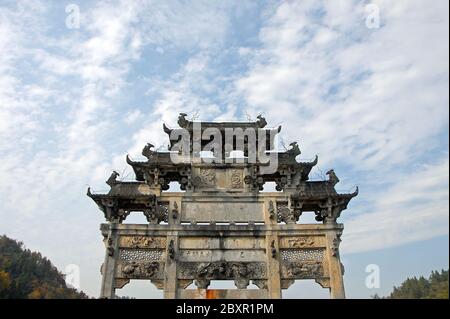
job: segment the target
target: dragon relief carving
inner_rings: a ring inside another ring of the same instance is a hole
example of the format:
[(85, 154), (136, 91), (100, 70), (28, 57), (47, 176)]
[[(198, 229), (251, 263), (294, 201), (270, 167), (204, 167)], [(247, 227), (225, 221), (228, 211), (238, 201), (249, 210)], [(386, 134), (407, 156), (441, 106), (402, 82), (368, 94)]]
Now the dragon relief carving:
[(157, 262), (141, 262), (133, 261), (131, 262), (122, 264), (121, 272), (124, 277), (127, 278), (135, 277), (140, 278), (152, 278), (156, 277), (160, 269), (160, 264)]
[(138, 236), (125, 236), (123, 237), (122, 238), (122, 246), (124, 247), (135, 248), (161, 248), (165, 247), (166, 240), (164, 237), (160, 237)]
[(324, 274), (322, 262), (318, 261), (293, 261), (295, 262), (290, 262), (286, 264), (287, 273), (288, 277), (294, 277), (298, 279), (302, 279), (317, 278), (323, 277), (323, 272)]

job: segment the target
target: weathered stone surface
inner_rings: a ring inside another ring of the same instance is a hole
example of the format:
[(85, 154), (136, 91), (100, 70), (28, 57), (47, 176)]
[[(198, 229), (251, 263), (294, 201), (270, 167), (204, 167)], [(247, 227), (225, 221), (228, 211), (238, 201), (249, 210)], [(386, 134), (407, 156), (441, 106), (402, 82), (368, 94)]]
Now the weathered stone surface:
[(166, 246), (166, 237), (161, 237), (139, 236), (121, 236), (119, 240), (119, 246), (121, 247), (138, 248), (165, 248)]
[[(103, 213), (107, 223), (101, 225), (101, 231), (106, 251), (102, 272), (101, 298), (114, 298), (116, 289), (122, 288), (132, 279), (147, 280), (164, 291), (164, 298), (282, 298), (282, 289), (288, 289), (297, 279), (313, 279), (324, 288), (329, 288), (331, 298), (345, 298), (343, 280), (344, 268), (340, 260), (339, 249), (343, 227), (337, 220), (352, 198), (358, 194), (358, 189), (348, 194), (340, 194), (334, 189), (339, 180), (333, 169), (327, 171), (328, 179), (320, 181), (309, 181), (309, 173), (318, 161), (317, 155), (311, 162), (297, 162), (296, 157), (302, 153), (297, 142), (292, 142), (285, 152), (274, 152), (273, 136), (281, 131), (281, 127), (268, 129), (266, 120), (260, 115), (255, 122), (191, 122), (183, 112), (177, 121), (181, 128), (174, 129), (163, 126), (170, 139), (170, 151), (158, 152), (150, 142), (142, 150), (143, 161), (136, 161), (127, 156), (126, 161), (133, 169), (137, 181), (120, 181), (118, 173), (114, 171), (106, 182), (111, 189), (107, 194), (97, 194), (88, 189), (87, 194)], [(202, 134), (209, 128), (220, 134), (220, 143), (227, 140), (222, 134), (234, 130), (235, 139), (227, 145), (222, 144), (213, 150), (214, 161), (203, 161), (197, 150), (192, 149), (193, 144), (208, 145), (215, 135), (195, 136), (197, 127)], [(262, 147), (259, 154), (275, 155), (277, 166), (275, 172), (266, 169), (266, 164), (258, 159), (252, 162), (251, 146)], [(231, 280), (237, 288), (224, 290), (208, 289), (212, 280)], [(125, 224), (126, 218), (132, 212), (140, 212), (147, 218), (147, 224)], [(303, 213), (315, 214), (317, 224), (302, 224)], [(182, 136), (178, 133), (188, 133), (188, 155), (179, 146)], [(242, 151), (247, 158), (230, 159), (230, 146), (233, 151)], [(274, 182), (277, 192), (261, 192), (267, 182)], [(182, 192), (166, 192), (172, 182), (178, 183)], [(252, 282), (260, 289), (246, 289)], [(252, 129), (259, 134), (251, 136)], [(187, 288), (193, 283), (196, 289)], [(175, 157), (182, 162), (172, 162)], [(242, 136), (235, 132), (246, 132)]]
[(229, 198), (224, 198), (223, 201), (214, 201), (206, 202), (208, 201), (196, 202), (183, 202), (182, 204), (181, 221), (187, 221), (194, 220), (198, 222), (209, 222), (213, 221), (218, 222), (246, 222), (251, 221), (260, 222), (264, 222), (263, 207), (262, 203), (256, 202), (228, 202)]

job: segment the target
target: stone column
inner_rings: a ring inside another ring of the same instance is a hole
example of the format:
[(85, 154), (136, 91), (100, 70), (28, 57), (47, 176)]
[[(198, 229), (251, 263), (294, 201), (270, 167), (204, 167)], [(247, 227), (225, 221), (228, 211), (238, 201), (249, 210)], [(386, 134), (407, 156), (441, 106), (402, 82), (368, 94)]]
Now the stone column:
[[(177, 265), (177, 259), (179, 243), (178, 231), (172, 231), (168, 233), (167, 241), (164, 276), (164, 299), (175, 299), (179, 297), (178, 294)], [(169, 225), (179, 225), (181, 216), (181, 198), (175, 198), (170, 201), (168, 221)]]
[(333, 299), (345, 299), (345, 294), (343, 278), (343, 271), (342, 266), (340, 261), (339, 252), (340, 232), (333, 230), (335, 231), (328, 232), (326, 236), (327, 244), (327, 253), (329, 269), (330, 279), (330, 297)]
[(117, 223), (112, 221), (109, 225), (109, 229), (107, 238), (105, 240), (106, 251), (105, 255), (105, 259), (101, 269), (102, 275), (102, 282), (101, 287), (100, 298), (106, 298), (111, 299), (115, 298), (115, 282), (116, 262), (118, 258), (119, 250), (118, 245)]
[(279, 249), (278, 236), (274, 233), (270, 232), (270, 234), (266, 235), (266, 245), (267, 267), (267, 280), (268, 298), (275, 299), (281, 299), (281, 281), (279, 261)]
[(277, 232), (272, 229), (277, 226), (276, 207), (276, 203), (275, 199), (270, 199), (265, 202), (265, 223), (268, 230), (265, 238), (267, 279), (268, 298), (275, 299), (281, 299), (281, 283), (280, 264), (279, 260), (280, 256), (279, 243)]
[(178, 298), (177, 289), (178, 291), (177, 268), (177, 258), (179, 242), (177, 232), (171, 232), (167, 237), (166, 260), (165, 264), (164, 287), (164, 299), (174, 299)]

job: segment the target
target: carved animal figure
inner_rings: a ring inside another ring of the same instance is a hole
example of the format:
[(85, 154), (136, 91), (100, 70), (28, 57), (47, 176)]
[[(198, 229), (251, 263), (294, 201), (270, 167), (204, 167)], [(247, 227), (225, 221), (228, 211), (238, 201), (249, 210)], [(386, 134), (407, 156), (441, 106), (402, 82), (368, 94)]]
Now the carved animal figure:
[(142, 155), (146, 157), (146, 158), (150, 160), (154, 155), (156, 153), (151, 149), (154, 148), (154, 145), (150, 143), (147, 143), (143, 149), (142, 151)]
[(333, 186), (335, 185), (339, 182), (339, 178), (337, 176), (334, 171), (334, 169), (332, 169), (326, 172), (327, 173), (325, 174), (329, 176), (328, 182), (329, 181)]
[(111, 186), (117, 183), (117, 177), (121, 175), (118, 172), (114, 171), (113, 171), (111, 175), (106, 182), (107, 184)]

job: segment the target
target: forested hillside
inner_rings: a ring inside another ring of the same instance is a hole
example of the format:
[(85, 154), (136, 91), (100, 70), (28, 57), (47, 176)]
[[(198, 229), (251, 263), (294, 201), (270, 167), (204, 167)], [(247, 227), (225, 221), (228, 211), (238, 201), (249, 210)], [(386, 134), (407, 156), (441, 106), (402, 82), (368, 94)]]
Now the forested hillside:
[[(449, 299), (449, 270), (441, 270), (441, 272), (433, 270), (429, 278), (419, 277), (408, 278), (398, 287), (394, 287), (392, 293), (385, 298), (392, 299)], [(374, 298), (380, 298), (379, 296), (375, 295)]]
[(67, 286), (65, 282), (64, 277), (50, 261), (39, 253), (25, 249), (22, 243), (4, 236), (0, 236), (0, 298), (50, 299), (71, 299), (88, 298), (87, 295)]

